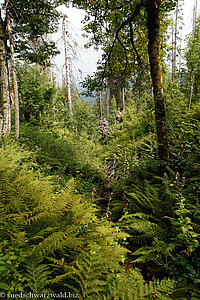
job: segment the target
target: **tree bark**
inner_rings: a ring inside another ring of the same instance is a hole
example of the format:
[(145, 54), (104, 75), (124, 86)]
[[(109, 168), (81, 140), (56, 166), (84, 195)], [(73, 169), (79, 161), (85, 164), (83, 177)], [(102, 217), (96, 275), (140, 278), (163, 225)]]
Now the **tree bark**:
[(65, 17), (63, 20), (63, 27), (64, 37), (65, 53), (65, 60), (66, 74), (66, 78), (67, 92), (68, 106), (70, 114), (72, 114), (72, 109), (71, 92), (70, 78), (69, 67), (69, 61), (67, 45), (67, 39), (66, 28)]
[(172, 55), (172, 81), (176, 80), (175, 79), (176, 71), (176, 62), (177, 46), (177, 36), (178, 20), (178, 14), (179, 10), (178, 1), (176, 5), (175, 16), (175, 21), (174, 30), (172, 32), (172, 36), (173, 34), (174, 35), (174, 39), (173, 41), (173, 36), (172, 37), (172, 50), (173, 48)]
[(18, 86), (16, 72), (16, 66), (14, 52), (14, 44), (12, 34), (10, 18), (8, 7), (7, 7), (6, 11), (6, 15), (7, 27), (10, 44), (11, 63), (13, 84), (14, 103), (15, 111), (15, 140), (17, 141), (19, 138), (19, 103), (18, 90)]
[(0, 136), (7, 136), (10, 134), (11, 128), (11, 110), (10, 103), (9, 88), (8, 71), (6, 57), (6, 48), (5, 43), (6, 37), (3, 24), (3, 21), (0, 13), (0, 107), (1, 105), (0, 114)]
[(122, 104), (123, 110), (125, 113), (125, 88), (122, 88)]
[(167, 139), (166, 123), (165, 106), (164, 101), (165, 103), (163, 88), (161, 68), (160, 64), (159, 49), (159, 37), (160, 21), (159, 17), (161, 0), (148, 0), (146, 3), (147, 17), (148, 39), (148, 50), (150, 66), (153, 89), (155, 108), (156, 127), (157, 135), (157, 143), (159, 160), (163, 161), (167, 161), (169, 158), (169, 151)]
[(108, 118), (110, 110), (109, 103), (110, 102), (109, 95), (109, 91), (107, 88), (105, 97), (106, 101), (106, 112), (107, 118)]
[(193, 95), (194, 83), (194, 74), (192, 71), (191, 78), (190, 89), (189, 104), (189, 110), (191, 110), (192, 100)]
[(100, 90), (99, 94), (99, 98), (100, 108), (100, 119), (102, 122), (103, 118), (103, 110), (102, 97), (102, 93)]

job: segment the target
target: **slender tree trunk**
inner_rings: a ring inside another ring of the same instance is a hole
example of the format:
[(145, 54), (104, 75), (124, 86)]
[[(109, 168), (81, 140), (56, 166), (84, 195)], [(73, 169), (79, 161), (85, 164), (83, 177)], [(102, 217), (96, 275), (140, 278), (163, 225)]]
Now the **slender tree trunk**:
[(13, 40), (12, 33), (11, 25), (9, 11), (7, 7), (6, 11), (6, 15), (7, 27), (10, 44), (11, 63), (12, 72), (13, 82), (13, 90), (14, 98), (15, 116), (15, 140), (17, 141), (19, 137), (19, 103), (18, 90), (18, 86), (16, 72), (16, 66), (14, 52), (14, 44)]
[(3, 22), (0, 13), (0, 107), (1, 105), (0, 114), (0, 136), (7, 136), (10, 134), (11, 128), (11, 112), (10, 101), (9, 90), (8, 71), (6, 57), (6, 52), (5, 41), (6, 39), (4, 30), (3, 26)]
[(108, 81), (109, 94), (110, 100), (112, 98), (114, 94), (113, 93), (113, 83), (111, 78), (109, 78)]
[(125, 113), (125, 90), (126, 89), (122, 88), (122, 102), (123, 110)]
[(103, 108), (102, 97), (102, 93), (100, 90), (99, 95), (100, 109), (100, 119), (103, 120)]
[(191, 108), (193, 94), (194, 84), (194, 74), (192, 71), (191, 80), (190, 89), (189, 104), (189, 111)]
[(178, 12), (179, 10), (178, 1), (176, 5), (175, 15), (175, 19), (174, 36), (173, 52), (173, 56), (172, 73), (172, 81), (176, 80), (175, 79), (176, 71), (176, 64), (177, 48), (177, 36), (178, 20)]
[[(181, 79), (181, 75), (180, 77), (181, 72), (182, 60), (181, 55), (179, 54), (178, 70), (178, 87), (180, 90)], [(182, 26), (180, 29), (180, 42), (179, 46), (180, 52), (181, 54), (182, 52)]]
[(195, 30), (197, 15), (197, 0), (196, 0), (193, 8), (193, 15), (192, 28), (193, 26), (192, 31), (193, 33)]
[[(172, 19), (172, 64), (171, 68), (172, 67), (171, 76), (171, 80), (173, 83), (174, 79), (174, 24)], [(173, 19), (173, 14), (172, 17)]]
[(68, 53), (67, 42), (66, 25), (66, 21), (64, 17), (63, 22), (63, 27), (64, 37), (65, 53), (65, 59), (66, 75), (66, 80), (67, 90), (67, 94), (68, 106), (70, 114), (72, 114), (72, 109), (71, 92), (70, 78), (69, 67), (69, 60)]
[(166, 120), (164, 98), (162, 78), (160, 63), (159, 50), (159, 37), (160, 21), (159, 17), (161, 0), (148, 0), (146, 5), (147, 13), (147, 17), (148, 39), (149, 39), (148, 46), (148, 50), (150, 66), (153, 89), (155, 108), (156, 125), (157, 137), (157, 143), (159, 160), (163, 161), (167, 161), (169, 158), (169, 150), (167, 141)]
[(53, 73), (53, 66), (51, 62), (50, 65), (49, 69), (50, 75), (50, 82), (52, 85), (54, 81), (53, 76), (54, 78)]
[(120, 80), (121, 80), (119, 76), (118, 77), (116, 83), (116, 98), (117, 106), (118, 110), (120, 110), (122, 106), (121, 99), (121, 93)]
[(110, 109), (109, 105), (110, 107), (109, 103), (109, 99), (110, 101), (109, 96), (109, 91), (107, 88), (105, 97), (106, 99), (106, 114), (108, 119)]

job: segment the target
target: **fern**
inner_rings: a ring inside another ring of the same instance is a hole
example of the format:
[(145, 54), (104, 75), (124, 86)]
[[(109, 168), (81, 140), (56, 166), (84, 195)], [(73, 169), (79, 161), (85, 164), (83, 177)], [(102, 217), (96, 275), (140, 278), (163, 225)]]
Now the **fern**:
[(48, 291), (48, 287), (50, 278), (51, 272), (49, 269), (49, 266), (43, 263), (43, 258), (37, 255), (38, 256), (32, 256), (27, 259), (25, 266), (25, 270), (24, 275), (25, 275), (27, 279), (27, 284), (26, 282), (25, 288), (28, 292), (32, 292), (37, 294), (40, 293), (44, 293)]
[(61, 281), (66, 288), (79, 295), (79, 299), (114, 300), (148, 299), (156, 295), (157, 299), (171, 299), (170, 294), (174, 293), (175, 283), (173, 280), (166, 279), (161, 281), (158, 280), (154, 282), (145, 283), (141, 275), (137, 269), (129, 270), (128, 273), (115, 262), (115, 267), (111, 266), (108, 259), (97, 245), (93, 244), (88, 247), (82, 254), (80, 258), (76, 261), (74, 266), (70, 268), (66, 266), (65, 270), (65, 274), (59, 276), (52, 281), (54, 283)]
[[(1, 225), (5, 230), (3, 234), (1, 232), (0, 238), (10, 240), (10, 235), (12, 238), (12, 242), (22, 248), (23, 247), (25, 252), (31, 255), (30, 261), (27, 266), (23, 264), (27, 275), (30, 279), (27, 284), (27, 290), (34, 282), (34, 291), (37, 292), (46, 288), (45, 281), (48, 283), (48, 271), (42, 262), (43, 258), (47, 257), (50, 262), (54, 261), (50, 266), (54, 268), (54, 278), (51, 283), (56, 287), (61, 284), (68, 286), (72, 285), (74, 291), (79, 288), (83, 298), (96, 296), (99, 297), (106, 284), (106, 276), (110, 273), (114, 272), (115, 268), (119, 266), (119, 261), (124, 261), (127, 250), (118, 244), (119, 239), (125, 240), (129, 235), (124, 233), (111, 222), (96, 217), (97, 209), (94, 205), (86, 202), (81, 195), (77, 194), (74, 180), (69, 181), (66, 187), (56, 194), (49, 180), (40, 178), (35, 172), (20, 167), (20, 163), (12, 164), (10, 160), (5, 159), (0, 162), (0, 167), (2, 171), (1, 185), (0, 192), (2, 196), (0, 200), (0, 204), (2, 208), (2, 214)], [(19, 240), (21, 230), (24, 233)], [(32, 258), (36, 256), (35, 260)]]
[[(19, 155), (12, 160), (11, 147), (0, 152), (0, 198), (1, 218), (0, 223), (2, 230), (0, 234), (0, 241), (7, 240), (9, 244), (23, 250), (26, 255), (30, 255), (29, 261), (24, 263), (23, 269), (28, 279), (26, 287), (40, 293), (50, 287), (56, 290), (61, 287), (79, 294), (80, 299), (140, 299), (152, 297), (154, 292), (162, 299), (166, 299), (173, 291), (173, 284), (167, 281), (146, 284), (137, 270), (126, 272), (119, 263), (123, 265), (128, 251), (122, 245), (128, 242), (135, 247), (141, 246), (135, 252), (138, 261), (154, 260), (159, 264), (165, 264), (164, 258), (169, 258), (179, 249), (175, 240), (175, 232), (173, 222), (177, 214), (173, 209), (174, 198), (170, 196), (170, 188), (166, 186), (167, 179), (155, 178), (151, 180), (156, 185), (151, 186), (150, 180), (145, 181), (142, 188), (137, 187), (128, 196), (130, 214), (124, 214), (119, 223), (119, 227), (115, 224), (104, 219), (97, 218), (98, 209), (77, 193), (74, 179), (69, 181), (66, 187), (56, 192), (49, 179), (42, 179), (40, 175), (21, 163)], [(21, 154), (22, 160), (26, 160), (23, 156), (23, 151)], [(198, 224), (198, 213), (195, 218)], [(49, 268), (53, 269), (51, 275)], [(48, 258), (49, 264), (45, 264)], [(165, 190), (167, 195), (163, 196)], [(126, 229), (127, 233), (121, 231)]]
[[(117, 246), (111, 249), (104, 245), (99, 245), (93, 242), (83, 251), (80, 256), (71, 268), (67, 266), (64, 274), (56, 277), (52, 282), (53, 283), (61, 281), (65, 287), (72, 291), (79, 294), (79, 299), (101, 299), (106, 289), (107, 281), (107, 276), (113, 273), (115, 269), (119, 267), (118, 263), (119, 257), (123, 252), (119, 250), (113, 253), (113, 250), (117, 250)], [(110, 260), (108, 259), (108, 255), (110, 256)], [(111, 257), (112, 253), (114, 257)]]
[(168, 234), (167, 230), (155, 222), (157, 220), (155, 220), (150, 216), (143, 213), (136, 213), (134, 214), (127, 214), (123, 216), (119, 221), (126, 225), (123, 226), (131, 235), (130, 241), (134, 241), (134, 243), (141, 245), (145, 243), (150, 242), (156, 238), (159, 239), (167, 238)]
[(158, 280), (153, 282), (145, 283), (141, 276), (137, 271), (133, 270), (133, 271), (118, 277), (110, 283), (109, 283), (107, 296), (106, 294), (102, 299), (109, 300), (128, 300), (149, 299), (154, 298), (162, 300), (167, 300), (171, 299), (171, 294), (173, 294), (175, 290), (176, 285), (175, 281), (169, 279), (165, 279), (160, 281)]
[(154, 298), (158, 299), (163, 300), (171, 299), (171, 294), (173, 294), (175, 290), (176, 284), (174, 280), (166, 279), (162, 280), (158, 280), (153, 282), (146, 283), (138, 286), (135, 292), (135, 299), (145, 299)]
[[(199, 262), (197, 258), (199, 250), (199, 220), (198, 205), (192, 205), (190, 199), (186, 200), (182, 197), (178, 197), (176, 187), (173, 182), (169, 180), (166, 174), (162, 178), (156, 175), (146, 173), (145, 176), (147, 179), (135, 175), (135, 182), (132, 186), (132, 192), (127, 193), (127, 201), (129, 204), (124, 214), (119, 221), (120, 227), (131, 236), (128, 240), (129, 247), (133, 252), (134, 258), (133, 263), (139, 265), (142, 269), (144, 265), (153, 264), (160, 272), (177, 279), (178, 281), (183, 282), (183, 286), (178, 286), (186, 291), (185, 282), (188, 284), (193, 281), (193, 290), (196, 286), (194, 278), (198, 278), (199, 271), (198, 268)], [(185, 295), (191, 295), (189, 288)]]
[(100, 299), (100, 295), (105, 288), (106, 283), (105, 279), (106, 269), (105, 261), (103, 259), (103, 255), (99, 251), (99, 246), (93, 244), (85, 250), (82, 253), (80, 257), (74, 264), (71, 268), (65, 268), (65, 274), (56, 277), (52, 282), (53, 283), (61, 281), (65, 287), (72, 291), (79, 294), (79, 299)]

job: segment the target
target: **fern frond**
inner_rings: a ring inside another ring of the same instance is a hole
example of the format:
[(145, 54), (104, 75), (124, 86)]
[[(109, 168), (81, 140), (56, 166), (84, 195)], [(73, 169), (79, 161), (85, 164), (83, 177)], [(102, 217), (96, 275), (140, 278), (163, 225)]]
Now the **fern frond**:
[[(93, 297), (93, 299), (98, 299), (99, 295), (103, 291), (106, 284), (105, 276), (106, 270), (106, 265), (101, 253), (101, 252), (97, 251), (96, 247), (89, 247), (89, 251), (85, 251), (80, 258), (76, 263), (74, 269), (74, 276), (70, 275), (70, 279), (74, 281), (76, 288), (79, 292), (80, 299), (89, 299), (89, 297)], [(64, 285), (68, 288), (68, 283)]]
[(27, 262), (25, 265), (25, 276), (27, 277), (27, 281), (26, 288), (30, 291), (31, 291), (35, 293), (39, 293), (43, 292), (46, 288), (48, 286), (51, 272), (46, 264), (43, 263), (43, 258), (37, 255), (38, 256), (33, 256), (29, 257)]
[(164, 241), (157, 240), (153, 241), (152, 246), (148, 246), (142, 247), (137, 250), (132, 254), (140, 257), (134, 260), (136, 262), (143, 262), (152, 261), (159, 262), (162, 256), (166, 257), (164, 258), (171, 256), (171, 253), (175, 250), (176, 246), (174, 243), (165, 243)]
[(52, 254), (56, 251), (61, 251), (65, 248), (74, 248), (78, 246), (76, 245), (80, 245), (84, 244), (82, 239), (77, 237), (77, 227), (75, 226), (70, 226), (66, 232), (60, 231), (54, 232), (37, 245), (33, 248), (33, 252), (35, 253), (39, 252), (43, 255), (47, 255)]

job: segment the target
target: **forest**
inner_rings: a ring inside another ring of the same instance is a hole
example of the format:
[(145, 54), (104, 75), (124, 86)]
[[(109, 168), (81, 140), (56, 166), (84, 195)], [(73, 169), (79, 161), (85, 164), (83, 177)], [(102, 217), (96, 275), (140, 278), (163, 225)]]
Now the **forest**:
[[(0, 299), (84, 299), (88, 300), (189, 299), (200, 300), (200, 181), (200, 20), (196, 1), (191, 19), (192, 30), (183, 42), (182, 36), (184, 0), (6, 0), (1, 2), (0, 17)], [(93, 46), (103, 52), (94, 75), (88, 75), (82, 82), (83, 94), (79, 91), (71, 78), (67, 31), (65, 25), (67, 17), (58, 10), (59, 5), (71, 6), (86, 11), (83, 35), (88, 38), (86, 48)], [(65, 74), (61, 87), (52, 68), (52, 60), (60, 51), (52, 37), (58, 30), (61, 23), (63, 27)]]

